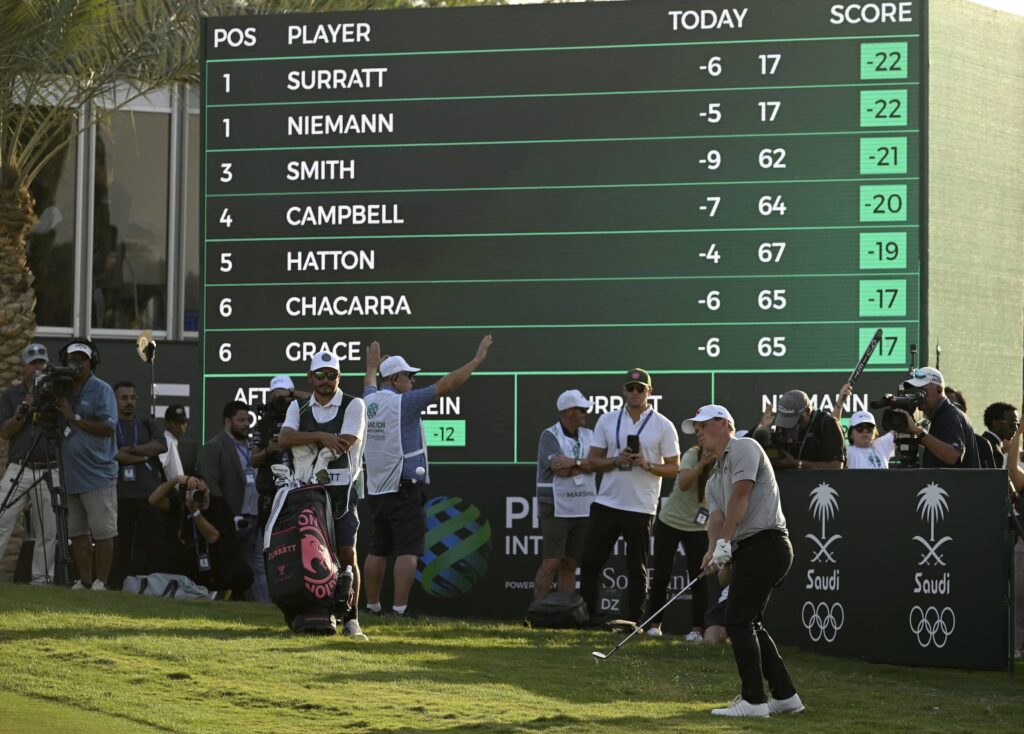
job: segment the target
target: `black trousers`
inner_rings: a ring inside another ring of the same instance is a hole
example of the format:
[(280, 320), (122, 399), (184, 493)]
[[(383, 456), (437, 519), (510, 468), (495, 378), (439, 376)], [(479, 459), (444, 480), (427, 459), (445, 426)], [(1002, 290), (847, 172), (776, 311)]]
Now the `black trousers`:
[[(678, 544), (683, 543), (687, 567), (690, 581), (699, 575), (701, 562), (708, 549), (708, 537), (706, 531), (683, 531), (674, 528), (657, 519), (654, 525), (654, 571), (650, 594), (649, 605), (652, 612), (665, 604)], [(708, 583), (706, 578), (702, 578), (691, 588), (692, 600), (692, 618), (691, 627), (705, 628), (704, 616), (708, 607), (707, 600)], [(660, 613), (651, 620), (656, 623), (661, 623), (664, 613)]]
[(112, 566), (108, 584), (111, 589), (120, 589), (126, 576), (147, 574), (166, 568), (168, 551), (165, 546), (166, 536), (164, 515), (144, 498), (118, 498), (117, 535)]
[(733, 552), (731, 585), (725, 612), (725, 626), (732, 643), (732, 647), (741, 681), (743, 698), (751, 704), (766, 703), (766, 699), (762, 677), (768, 682), (769, 689), (774, 699), (785, 699), (795, 694), (796, 690), (774, 642), (762, 623), (763, 615), (773, 588), (779, 585), (788, 573), (793, 559), (793, 551), (788, 537), (780, 531), (766, 530), (738, 542)]
[(599, 575), (618, 538), (623, 536), (627, 544), (628, 614), (622, 617), (638, 621), (643, 620), (644, 604), (648, 586), (647, 561), (653, 515), (614, 509), (594, 502), (591, 506), (583, 556), (580, 569), (580, 593), (587, 604), (592, 619), (599, 615), (598, 601)]

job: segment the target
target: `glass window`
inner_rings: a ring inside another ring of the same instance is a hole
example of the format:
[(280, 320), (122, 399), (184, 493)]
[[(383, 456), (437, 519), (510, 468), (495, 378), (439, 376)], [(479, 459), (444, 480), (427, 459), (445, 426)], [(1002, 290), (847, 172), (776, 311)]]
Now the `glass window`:
[(200, 139), (199, 114), (190, 114), (188, 118), (185, 198), (183, 205), (185, 209), (184, 240), (185, 253), (184, 274), (184, 298), (183, 331), (188, 332), (197, 332), (199, 328), (200, 301), (199, 212), (199, 155)]
[[(74, 287), (76, 159), (77, 153), (77, 139), (73, 137), (70, 145), (45, 165), (30, 187), (30, 191), (35, 200), (35, 212), (38, 220), (31, 230), (27, 240), (27, 262), (34, 276), (33, 286), (36, 294), (36, 317), (38, 326), (71, 327), (72, 322)], [(73, 123), (69, 123), (68, 138), (74, 135)]]
[(167, 255), (170, 114), (120, 111), (114, 114), (110, 121), (98, 127), (96, 139), (93, 275), (92, 294), (92, 327), (97, 328), (162, 330), (166, 328)]

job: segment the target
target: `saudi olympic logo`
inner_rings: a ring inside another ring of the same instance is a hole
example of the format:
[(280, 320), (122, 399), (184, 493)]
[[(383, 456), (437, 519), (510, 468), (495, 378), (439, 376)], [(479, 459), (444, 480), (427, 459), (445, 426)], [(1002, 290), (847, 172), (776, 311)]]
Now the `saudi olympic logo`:
[(370, 403), (367, 409), (367, 418), (370, 419), (374, 418), (378, 411), (379, 407), (378, 403)]
[(845, 622), (845, 612), (839, 601), (830, 605), (826, 602), (815, 603), (807, 600), (803, 605), (801, 613), (801, 620), (811, 639), (816, 642), (823, 639), (827, 642), (833, 642)]
[(950, 607), (944, 607), (941, 611), (932, 605), (926, 608), (915, 606), (910, 610), (909, 621), (910, 629), (917, 638), (918, 643), (923, 649), (933, 645), (937, 648), (944, 647), (955, 628), (955, 614)]
[(811, 559), (811, 563), (821, 562), (836, 563), (836, 559), (829, 548), (833, 543), (841, 538), (841, 534), (836, 534), (831, 537), (826, 538), (826, 521), (835, 517), (838, 505), (838, 492), (826, 483), (821, 483), (811, 491), (810, 510), (815, 517), (821, 524), (821, 539), (809, 532), (805, 537), (811, 540), (817, 545), (818, 549)]
[(935, 526), (937, 521), (943, 519), (948, 506), (948, 495), (940, 486), (931, 482), (918, 492), (918, 501), (917, 508), (921, 513), (922, 520), (928, 522), (930, 527), (930, 536), (928, 540), (920, 536), (914, 536), (913, 539), (921, 544), (925, 551), (918, 563), (919, 566), (934, 564), (944, 566), (946, 565), (942, 556), (938, 552), (943, 545), (952, 540), (951, 536), (945, 536), (936, 541), (935, 536)]

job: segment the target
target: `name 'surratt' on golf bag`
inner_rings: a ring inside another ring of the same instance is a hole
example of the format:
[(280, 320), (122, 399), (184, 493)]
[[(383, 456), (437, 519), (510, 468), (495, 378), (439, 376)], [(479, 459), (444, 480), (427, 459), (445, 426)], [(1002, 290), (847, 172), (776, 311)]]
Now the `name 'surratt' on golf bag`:
[(333, 634), (336, 630), (336, 617), (341, 618), (351, 608), (352, 566), (341, 572), (336, 554), (330, 497), (325, 487), (318, 485), (282, 488), (277, 492), (268, 522), (264, 545), (266, 575), (271, 601), (280, 608), (290, 629), (296, 633)]

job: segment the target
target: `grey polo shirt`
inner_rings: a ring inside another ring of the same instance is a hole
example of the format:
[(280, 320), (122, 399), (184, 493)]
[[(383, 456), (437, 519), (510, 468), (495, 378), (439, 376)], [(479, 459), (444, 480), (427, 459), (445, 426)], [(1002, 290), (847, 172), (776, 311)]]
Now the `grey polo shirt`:
[(709, 512), (720, 511), (726, 515), (735, 482), (746, 480), (754, 482), (746, 513), (740, 521), (736, 532), (730, 540), (734, 543), (764, 530), (779, 530), (786, 533), (786, 521), (781, 509), (779, 488), (769, 460), (760, 444), (751, 438), (732, 438), (727, 446), (706, 486), (706, 499)]

